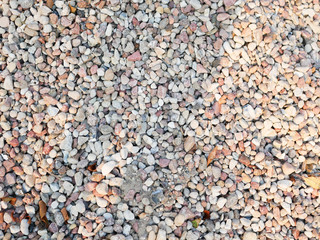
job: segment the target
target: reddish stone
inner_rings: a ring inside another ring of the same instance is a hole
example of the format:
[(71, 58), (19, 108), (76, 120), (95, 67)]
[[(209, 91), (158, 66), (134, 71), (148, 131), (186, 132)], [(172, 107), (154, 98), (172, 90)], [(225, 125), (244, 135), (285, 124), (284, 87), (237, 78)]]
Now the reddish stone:
[(187, 43), (189, 42), (189, 38), (186, 32), (185, 31), (183, 32), (179, 35), (179, 38), (182, 42)]
[(268, 212), (268, 208), (265, 206), (260, 206), (260, 212), (262, 215), (266, 215)]
[(132, 54), (133, 55), (128, 56), (127, 60), (130, 61), (139, 61), (143, 58), (142, 57), (139, 51), (137, 51)]
[(159, 161), (159, 165), (164, 168), (165, 167), (167, 167), (169, 165), (170, 161), (169, 159), (165, 159), (161, 158)]
[(16, 177), (14, 173), (9, 173), (7, 174), (6, 174), (5, 178), (6, 182), (8, 185), (12, 185), (16, 183)]
[(46, 105), (56, 105), (58, 102), (58, 100), (54, 98), (49, 95), (45, 94), (47, 95), (43, 95), (43, 100), (44, 100)]
[(75, 35), (81, 34), (80, 33), (80, 28), (79, 24), (74, 24), (74, 25), (70, 31), (70, 34)]
[(114, 133), (115, 135), (119, 135), (121, 133), (122, 127), (121, 123), (117, 123), (115, 126)]
[(62, 17), (61, 20), (61, 22), (60, 22), (62, 26), (67, 27), (71, 25), (71, 21), (66, 17)]
[(78, 74), (80, 77), (84, 77), (88, 74), (86, 74), (86, 70), (82, 67), (81, 67), (78, 72)]
[(97, 73), (98, 67), (97, 65), (93, 65), (90, 69), (91, 74), (93, 75)]
[(136, 190), (130, 189), (127, 193), (124, 198), (125, 201), (133, 200), (136, 192), (134, 191)]
[(97, 184), (96, 182), (90, 182), (85, 185), (85, 189), (86, 191), (91, 192), (96, 188)]
[(197, 28), (197, 24), (195, 23), (191, 23), (189, 27), (192, 32), (195, 32)]
[(16, 139), (11, 140), (9, 144), (13, 147), (15, 147), (19, 146), (19, 142), (18, 139), (14, 138)]
[(133, 16), (132, 22), (134, 26), (138, 26), (140, 24), (138, 20), (134, 17)]
[(236, 0), (224, 0), (224, 4), (227, 9), (229, 8), (235, 4)]
[(36, 125), (40, 125), (45, 116), (45, 114), (43, 113), (35, 113), (37, 114), (33, 114), (33, 118), (34, 122)]
[(226, 13), (221, 13), (217, 15), (217, 21), (223, 21), (229, 18), (230, 15)]
[(14, 170), (15, 174), (19, 176), (24, 174), (24, 173), (23, 169), (19, 166), (15, 166), (14, 168), (13, 166), (13, 172)]
[(249, 166), (250, 165), (250, 161), (248, 157), (242, 154), (239, 156), (239, 162), (245, 165), (245, 166)]
[(50, 143), (45, 143), (44, 147), (43, 148), (43, 154), (49, 154), (49, 152), (54, 148), (48, 144)]
[(197, 64), (197, 72), (198, 74), (207, 73), (208, 72), (201, 64)]

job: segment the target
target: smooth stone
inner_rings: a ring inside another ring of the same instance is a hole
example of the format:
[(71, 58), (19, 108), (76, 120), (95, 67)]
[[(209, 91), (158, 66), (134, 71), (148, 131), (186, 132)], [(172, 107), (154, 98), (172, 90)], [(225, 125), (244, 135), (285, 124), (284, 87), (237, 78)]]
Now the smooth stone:
[(282, 166), (283, 173), (286, 175), (289, 175), (293, 173), (294, 171), (295, 173), (295, 167), (289, 163), (287, 162), (285, 162)]
[(106, 176), (112, 171), (117, 164), (115, 161), (110, 161), (106, 163), (102, 166), (102, 170), (101, 170), (103, 175)]
[(175, 217), (174, 224), (177, 226), (181, 226), (184, 222), (186, 220), (184, 215), (180, 214), (179, 214)]
[(0, 20), (0, 26), (1, 28), (5, 28), (9, 27), (10, 22), (8, 17), (1, 17)]
[(243, 236), (243, 240), (257, 240), (257, 234), (253, 232), (245, 232)]
[(135, 216), (134, 215), (130, 210), (128, 210), (124, 211), (124, 215), (123, 213), (125, 219), (128, 221), (134, 220)]

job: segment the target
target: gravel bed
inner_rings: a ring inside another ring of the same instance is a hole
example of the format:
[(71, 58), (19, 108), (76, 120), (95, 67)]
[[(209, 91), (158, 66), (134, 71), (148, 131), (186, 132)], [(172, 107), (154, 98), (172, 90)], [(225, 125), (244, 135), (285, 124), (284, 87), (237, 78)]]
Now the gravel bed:
[(0, 5), (0, 239), (71, 240), (77, 239), (100, 240), (165, 240), (184, 239), (189, 240), (268, 239), (283, 240), (315, 240), (320, 238), (320, 164), (320, 122), (320, 9), (319, 0), (152, 0), (81, 0), (73, 1), (51, 0), (1, 0)]

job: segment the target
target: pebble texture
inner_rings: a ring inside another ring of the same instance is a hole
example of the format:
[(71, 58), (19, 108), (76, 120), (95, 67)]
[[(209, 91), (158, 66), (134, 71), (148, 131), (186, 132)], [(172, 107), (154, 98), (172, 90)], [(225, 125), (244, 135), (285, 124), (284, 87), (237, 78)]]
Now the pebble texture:
[(110, 0), (81, 0), (77, 1), (47, 0), (1, 0), (0, 6), (0, 239), (76, 239), (147, 240), (184, 239), (188, 240), (237, 239), (284, 239), (315, 240), (320, 238), (319, 190), (306, 186), (302, 178), (319, 172), (320, 140), (319, 136), (320, 104), (319, 64), (320, 38), (320, 8), (318, 0), (210, 0), (134, 0), (130, 1)]

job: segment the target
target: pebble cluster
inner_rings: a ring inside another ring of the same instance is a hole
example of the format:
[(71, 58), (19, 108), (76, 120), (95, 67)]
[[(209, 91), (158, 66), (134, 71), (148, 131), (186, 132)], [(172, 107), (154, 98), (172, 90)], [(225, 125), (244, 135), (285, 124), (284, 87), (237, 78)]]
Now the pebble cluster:
[(320, 198), (318, 190), (306, 185), (300, 177), (319, 171), (320, 141), (319, 134), (320, 122), (320, 8), (318, 0), (72, 0), (1, 0), (0, 8), (0, 239), (16, 239), (69, 240), (73, 239), (148, 240), (184, 239), (189, 240), (238, 239), (251, 240), (284, 239), (315, 240), (320, 238)]

